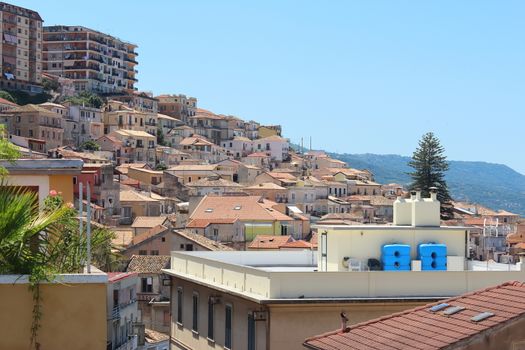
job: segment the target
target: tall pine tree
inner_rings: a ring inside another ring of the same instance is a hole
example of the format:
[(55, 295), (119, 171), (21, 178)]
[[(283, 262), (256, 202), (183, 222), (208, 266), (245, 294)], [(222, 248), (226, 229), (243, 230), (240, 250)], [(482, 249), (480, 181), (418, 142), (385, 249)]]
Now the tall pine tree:
[(413, 154), (412, 159), (409, 164), (415, 171), (408, 173), (412, 178), (412, 182), (409, 187), (410, 190), (421, 190), (424, 197), (428, 197), (430, 187), (436, 187), (438, 191), (437, 197), (441, 204), (441, 218), (447, 219), (452, 217), (452, 207), (450, 204), (451, 199), (445, 179), (445, 173), (449, 167), (448, 163), (444, 154), (444, 149), (439, 140), (432, 132), (428, 132), (423, 136), (419, 142), (419, 146)]

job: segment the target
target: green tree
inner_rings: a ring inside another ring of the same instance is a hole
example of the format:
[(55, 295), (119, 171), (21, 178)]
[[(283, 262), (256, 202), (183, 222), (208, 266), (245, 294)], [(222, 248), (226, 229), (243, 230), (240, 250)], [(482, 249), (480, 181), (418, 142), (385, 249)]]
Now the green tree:
[(102, 98), (101, 97), (94, 93), (85, 91), (78, 94), (74, 96), (66, 98), (64, 102), (69, 102), (74, 105), (83, 105), (87, 107), (100, 108), (101, 108), (104, 102)]
[(3, 91), (0, 91), (0, 98), (2, 98), (14, 103), (16, 103), (15, 99), (13, 97), (9, 92), (5, 91), (1, 90)]
[(438, 138), (432, 132), (428, 132), (423, 136), (419, 142), (418, 148), (414, 152), (412, 158), (409, 164), (415, 171), (408, 173), (412, 178), (412, 182), (409, 187), (410, 190), (421, 190), (424, 197), (429, 196), (429, 188), (436, 187), (438, 192), (437, 197), (441, 204), (441, 215), (443, 219), (451, 218), (452, 214), (450, 203), (451, 199), (445, 179), (445, 173), (449, 167), (448, 163), (444, 154), (445, 151)]
[(96, 143), (96, 142), (92, 140), (87, 140), (89, 141), (86, 141), (80, 145), (80, 150), (97, 151), (101, 150), (100, 149), (100, 145)]
[(162, 146), (166, 146), (166, 142), (163, 131), (160, 125), (159, 126), (157, 129), (157, 144)]
[[(55, 280), (57, 274), (64, 273), (77, 273), (82, 271), (87, 257), (87, 240), (85, 232), (79, 232), (79, 225), (76, 211), (71, 204), (65, 204), (60, 196), (54, 191), (50, 191), (50, 196), (46, 198), (43, 208), (40, 208), (37, 194), (21, 187), (9, 186), (4, 180), (0, 184), (0, 274), (29, 274), (29, 283), (33, 298), (33, 320), (31, 328), (30, 346), (38, 350), (38, 331), (40, 327), (42, 297), (39, 283)], [(111, 241), (113, 234), (108, 230), (95, 227), (92, 233), (91, 243), (93, 255), (93, 264), (105, 268), (111, 260)]]

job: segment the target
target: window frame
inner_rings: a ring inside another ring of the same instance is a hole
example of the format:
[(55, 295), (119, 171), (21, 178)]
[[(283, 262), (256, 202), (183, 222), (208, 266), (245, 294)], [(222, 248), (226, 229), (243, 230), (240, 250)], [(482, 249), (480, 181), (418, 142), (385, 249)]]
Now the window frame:
[(215, 305), (212, 299), (212, 297), (208, 297), (208, 320), (207, 335), (207, 339), (213, 341), (215, 341), (214, 330), (214, 325), (215, 309)]
[[(232, 349), (233, 337), (233, 305), (231, 304), (225, 304), (225, 320), (224, 324), (225, 328), (224, 348), (227, 349)], [(229, 329), (228, 326), (228, 310), (229, 312)]]
[(176, 323), (181, 326), (183, 326), (183, 287), (177, 287), (177, 316)]
[(192, 296), (192, 332), (196, 334), (200, 333), (199, 332), (199, 301), (200, 303), (199, 293), (195, 291), (193, 291)]

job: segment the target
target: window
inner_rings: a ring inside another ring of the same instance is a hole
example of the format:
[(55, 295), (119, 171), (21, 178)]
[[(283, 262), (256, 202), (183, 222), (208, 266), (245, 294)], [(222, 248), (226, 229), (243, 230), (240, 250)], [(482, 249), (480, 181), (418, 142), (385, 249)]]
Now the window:
[(230, 305), (226, 305), (225, 310), (225, 342), (224, 347), (228, 349), (232, 349), (232, 306)]
[(213, 340), (214, 340), (214, 304), (212, 299), (210, 296), (208, 303), (208, 331), (207, 338)]
[(75, 175), (73, 178), (73, 184), (76, 185), (77, 183), (77, 178)]
[(150, 255), (159, 255), (159, 251), (157, 250), (151, 250), (150, 253)]
[(183, 312), (183, 292), (182, 288), (179, 287), (177, 290), (177, 323), (181, 325), (182, 325), (183, 321), (182, 322)]
[(193, 308), (192, 309), (193, 313), (192, 322), (192, 329), (194, 332), (198, 332), (198, 312), (199, 296), (198, 294), (194, 292), (193, 294), (192, 301)]
[(165, 237), (162, 237), (161, 240), (163, 242), (165, 242)]
[(255, 350), (255, 320), (252, 313), (251, 312), (248, 316), (248, 344), (247, 349), (250, 350)]
[(186, 244), (185, 247), (185, 251), (193, 251), (193, 244)]
[(142, 288), (142, 292), (145, 293), (152, 293), (153, 291), (153, 281), (152, 277), (141, 278)]

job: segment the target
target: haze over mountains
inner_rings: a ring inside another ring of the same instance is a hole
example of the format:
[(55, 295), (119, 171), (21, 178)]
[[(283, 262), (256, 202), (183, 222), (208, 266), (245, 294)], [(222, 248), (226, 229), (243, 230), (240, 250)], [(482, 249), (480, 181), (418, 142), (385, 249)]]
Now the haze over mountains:
[[(525, 216), (525, 175), (517, 172), (506, 165), (475, 161), (449, 161), (450, 169), (446, 174), (446, 178), (452, 197), (457, 200), (463, 200), (478, 203), (495, 210), (502, 209)], [(411, 180), (407, 173), (413, 169), (408, 166), (411, 157), (395, 155), (361, 154), (347, 154), (329, 153), (332, 157), (345, 161), (353, 168), (368, 169), (374, 173), (376, 181), (383, 184), (396, 183), (407, 185)]]

